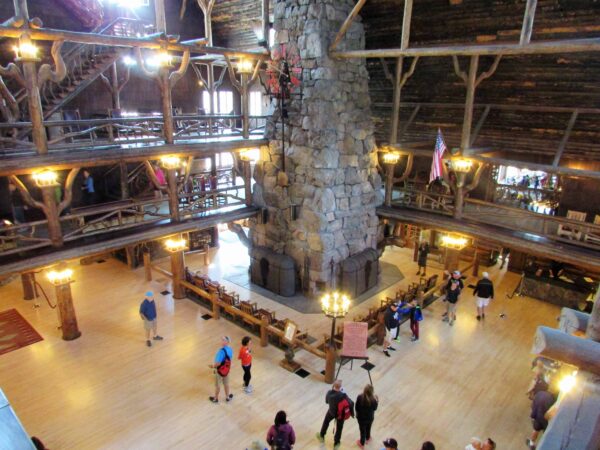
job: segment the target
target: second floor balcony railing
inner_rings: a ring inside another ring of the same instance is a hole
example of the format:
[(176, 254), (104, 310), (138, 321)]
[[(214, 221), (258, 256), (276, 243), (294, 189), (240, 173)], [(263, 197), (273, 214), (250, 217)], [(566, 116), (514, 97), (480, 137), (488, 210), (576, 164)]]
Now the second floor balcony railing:
[[(466, 197), (464, 204), (463, 219), (471, 221), (519, 231), (557, 240), (565, 241), (575, 245), (600, 250), (600, 215), (593, 217), (594, 223), (535, 212), (530, 210)], [(403, 207), (453, 217), (455, 205), (453, 195), (416, 189), (395, 187), (393, 192), (392, 199), (392, 207)]]
[[(162, 115), (151, 115), (142, 117), (130, 117), (72, 120), (48, 121), (44, 122), (48, 137), (49, 151), (58, 151), (76, 148), (97, 149), (116, 146), (138, 146), (146, 144), (159, 144), (165, 142), (163, 130), (164, 122)], [(242, 115), (208, 115), (182, 114), (173, 117), (175, 142), (204, 141), (242, 138)], [(19, 137), (28, 134), (31, 130), (31, 122), (16, 122), (14, 123), (0, 123), (0, 154), (9, 155), (35, 152), (33, 142)], [(249, 116), (250, 138), (263, 137), (266, 116)]]

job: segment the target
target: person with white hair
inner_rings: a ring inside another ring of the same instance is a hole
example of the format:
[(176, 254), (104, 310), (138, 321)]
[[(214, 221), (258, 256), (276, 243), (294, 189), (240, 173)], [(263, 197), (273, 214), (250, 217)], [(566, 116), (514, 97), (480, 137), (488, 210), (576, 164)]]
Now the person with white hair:
[(220, 389), (220, 385), (223, 385), (225, 392), (225, 396), (226, 402), (230, 402), (233, 398), (233, 394), (230, 393), (229, 382), (228, 376), (231, 368), (231, 361), (233, 357), (233, 351), (230, 345), (231, 341), (230, 336), (221, 336), (221, 346), (215, 356), (213, 364), (209, 365), (210, 368), (214, 369), (215, 381), (215, 392), (214, 396), (210, 396), (209, 399), (212, 403), (218, 403)]
[(477, 315), (477, 320), (485, 319), (485, 309), (489, 304), (490, 300), (493, 300), (494, 294), (494, 289), (493, 282), (489, 278), (489, 272), (483, 272), (483, 278), (478, 281), (474, 289), (474, 295), (476, 299)]

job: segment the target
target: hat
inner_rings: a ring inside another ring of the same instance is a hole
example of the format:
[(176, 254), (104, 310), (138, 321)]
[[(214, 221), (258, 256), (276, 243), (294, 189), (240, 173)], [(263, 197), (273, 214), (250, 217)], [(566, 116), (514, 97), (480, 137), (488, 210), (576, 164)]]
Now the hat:
[(457, 270), (456, 269), (453, 273), (453, 275), (457, 275), (460, 276), (461, 274), (461, 272)]
[(154, 296), (153, 292), (152, 291), (148, 291), (145, 293), (145, 297), (150, 298)]
[(483, 272), (482, 275), (484, 278), (489, 278), (489, 273), (487, 272)]
[(392, 303), (391, 302), (391, 306), (393, 307), (397, 307), (400, 305), (396, 302)]
[(230, 337), (228, 336), (222, 336), (222, 340), (228, 342), (226, 343), (230, 343), (231, 341)]
[(396, 440), (392, 438), (387, 438), (383, 443), (383, 444), (385, 447), (389, 447), (393, 449), (397, 449), (398, 448), (398, 444)]

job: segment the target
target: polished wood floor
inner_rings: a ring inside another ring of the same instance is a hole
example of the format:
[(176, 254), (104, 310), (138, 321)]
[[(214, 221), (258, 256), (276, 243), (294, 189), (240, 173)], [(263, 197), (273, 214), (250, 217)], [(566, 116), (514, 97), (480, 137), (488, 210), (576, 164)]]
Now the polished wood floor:
[[(75, 272), (73, 295), (82, 337), (72, 342), (62, 341), (57, 327), (57, 313), (44, 302), (38, 310), (22, 299), (19, 278), (0, 289), (0, 310), (16, 307), (46, 340), (0, 356), (0, 385), (29, 433), (41, 437), (50, 449), (245, 449), (255, 438), (263, 439), (278, 409), (285, 409), (298, 437), (297, 449), (333, 448), (331, 433), (322, 447), (314, 438), (326, 409), (324, 396), (328, 388), (319, 376), (325, 362), (302, 351), (296, 358), (311, 375), (305, 380), (278, 367), (284, 353), (273, 347), (254, 347), (253, 382), (255, 392), (249, 396), (241, 392), (242, 372), (237, 362), (231, 372), (234, 402), (215, 405), (206, 400), (213, 390), (213, 379), (208, 366), (223, 334), (232, 336), (236, 350), (245, 331), (227, 321), (202, 320), (206, 310), (187, 300), (175, 300), (158, 292), (170, 287), (164, 278), (145, 283), (142, 269), (130, 272), (121, 262), (111, 260), (83, 267), (72, 261)], [(492, 437), (501, 449), (521, 449), (530, 430), (528, 401), (524, 394), (530, 379), (530, 349), (535, 328), (541, 324), (555, 326), (559, 308), (530, 298), (505, 299), (505, 292), (512, 291), (519, 277), (496, 267), (491, 269), (498, 293), (484, 322), (476, 322), (474, 302), (466, 289), (458, 306), (458, 321), (453, 328), (439, 320), (444, 306), (437, 302), (425, 311), (419, 343), (410, 343), (408, 326), (402, 328), (402, 342), (395, 344), (397, 350), (390, 359), (374, 348), (369, 349), (374, 386), (382, 401), (373, 426), (374, 443), (368, 448), (379, 449), (382, 439), (396, 437), (402, 450), (418, 450), (424, 440), (432, 440), (439, 449), (463, 449), (472, 436)], [(244, 297), (258, 301), (261, 306), (278, 310), (278, 316), (293, 318), (314, 337), (328, 332), (330, 322), (320, 314), (304, 315), (226, 282)], [(144, 344), (143, 330), (137, 309), (145, 290), (155, 290), (159, 312), (159, 332), (166, 339), (149, 349)], [(209, 271), (216, 278), (237, 264), (248, 264), (243, 249), (225, 237)], [(384, 259), (397, 264), (407, 277), (387, 291), (391, 292), (415, 279), (416, 268), (412, 260), (412, 251), (394, 248), (385, 252)], [(345, 368), (340, 372), (346, 389), (354, 398), (368, 381), (366, 372), (355, 366), (353, 372)], [(359, 431), (355, 420), (345, 425), (341, 448), (354, 448)], [(350, 311), (350, 318), (384, 296), (386, 291)], [(188, 264), (196, 270), (204, 270), (201, 256), (187, 256)], [(52, 292), (48, 283), (39, 276), (47, 291)], [(498, 318), (503, 310), (507, 318)]]

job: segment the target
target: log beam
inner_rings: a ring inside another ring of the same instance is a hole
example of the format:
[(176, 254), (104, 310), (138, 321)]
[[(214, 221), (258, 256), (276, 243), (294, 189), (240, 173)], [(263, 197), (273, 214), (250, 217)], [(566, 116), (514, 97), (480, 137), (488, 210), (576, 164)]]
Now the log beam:
[(412, 14), (413, 4), (413, 0), (404, 0), (404, 8), (402, 28), (401, 43), (401, 49), (407, 49), (409, 45)]
[(600, 343), (591, 340), (568, 335), (559, 330), (541, 326), (537, 330), (532, 349), (532, 353), (569, 364), (577, 367), (581, 370), (600, 375)]
[(557, 168), (561, 158), (575, 123), (578, 116), (578, 111), (576, 108), (572, 113), (570, 118), (566, 129), (558, 148), (552, 165)]
[(332, 52), (330, 56), (336, 58), (352, 59), (357, 58), (397, 58), (401, 56), (408, 56), (437, 57), (442, 56), (505, 55), (548, 54), (592, 52), (600, 51), (600, 38), (586, 38), (584, 39), (576, 39), (541, 41), (525, 45), (513, 44), (465, 45), (457, 45), (424, 47), (380, 49), (370, 49)]
[(558, 329), (568, 334), (585, 333), (587, 329), (590, 315), (570, 308), (563, 307), (561, 312)]
[(346, 33), (348, 29), (366, 2), (366, 0), (359, 0), (350, 13), (342, 25), (329, 49), (331, 53), (333, 52)]
[(537, 6), (537, 0), (527, 0), (522, 27), (520, 38), (520, 45), (526, 45), (530, 43), (531, 36), (533, 31), (533, 26), (536, 8)]
[(594, 301), (594, 305), (591, 313), (587, 330), (586, 337), (591, 340), (596, 342), (600, 342), (600, 288), (597, 289)]

